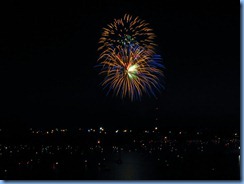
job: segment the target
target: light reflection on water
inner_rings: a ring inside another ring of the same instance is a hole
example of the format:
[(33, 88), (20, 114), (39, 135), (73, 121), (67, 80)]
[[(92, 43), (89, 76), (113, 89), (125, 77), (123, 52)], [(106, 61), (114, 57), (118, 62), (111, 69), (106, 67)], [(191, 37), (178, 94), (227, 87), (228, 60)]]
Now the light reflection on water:
[(153, 178), (153, 173), (152, 173), (155, 169), (152, 164), (148, 163), (142, 154), (127, 152), (125, 152), (121, 154), (121, 158), (122, 162), (121, 164), (116, 163), (117, 155), (114, 156), (114, 162), (111, 162), (106, 165), (110, 168), (110, 172), (106, 172), (101, 175), (102, 179), (106, 179), (107, 178), (112, 179), (116, 179), (121, 180), (119, 179), (128, 180), (147, 179), (151, 178), (152, 180)]
[[(225, 170), (230, 166), (224, 165), (221, 171), (221, 167), (207, 167), (214, 164), (209, 163), (214, 161), (212, 160), (204, 165), (201, 161), (199, 166), (194, 165), (196, 168), (184, 168), (179, 165), (174, 165), (174, 161), (170, 160), (166, 160), (162, 158), (158, 161), (158, 159), (153, 159), (149, 158), (147, 154), (134, 152), (122, 152), (121, 156), (117, 153), (113, 155), (111, 160), (104, 163), (104, 167), (100, 167), (96, 170), (92, 169), (87, 170), (87, 174), (93, 175), (94, 179), (107, 180), (167, 180), (187, 179), (185, 180), (194, 179), (210, 179), (208, 178), (216, 179), (220, 179), (227, 175), (229, 176), (226, 178), (231, 177), (238, 179), (238, 168), (237, 164), (230, 169)], [(120, 157), (122, 161), (121, 164), (117, 162)], [(94, 171), (97, 171), (97, 174), (94, 178)], [(183, 162), (178, 162), (178, 164), (182, 163), (187, 164)], [(93, 174), (90, 173), (93, 170)]]

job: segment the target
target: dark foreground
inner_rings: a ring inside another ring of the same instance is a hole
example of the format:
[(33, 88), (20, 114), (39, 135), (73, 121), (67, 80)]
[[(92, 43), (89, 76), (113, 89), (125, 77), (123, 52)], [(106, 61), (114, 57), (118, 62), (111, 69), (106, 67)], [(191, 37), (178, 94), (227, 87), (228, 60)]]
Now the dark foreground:
[(31, 129), (23, 136), (19, 136), (19, 139), (10, 139), (13, 135), (6, 131), (1, 134), (2, 138), (5, 138), (0, 145), (0, 178), (6, 180), (33, 180), (42, 179), (49, 180), (53, 179), (58, 180), (160, 180), (240, 180), (240, 163), (239, 161), (240, 149), (239, 133), (231, 132), (225, 135), (214, 132), (200, 131), (174, 131), (168, 130), (164, 132), (157, 129), (145, 130), (141, 131), (119, 130), (107, 131), (102, 128), (90, 129), (69, 130), (65, 129), (43, 130), (35, 130)]

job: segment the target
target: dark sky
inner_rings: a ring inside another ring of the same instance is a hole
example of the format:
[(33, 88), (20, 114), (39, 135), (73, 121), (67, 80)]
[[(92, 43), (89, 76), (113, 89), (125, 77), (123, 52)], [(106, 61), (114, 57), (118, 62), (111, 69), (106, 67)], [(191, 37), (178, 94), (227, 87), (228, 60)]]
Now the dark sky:
[[(194, 4), (188, 4), (184, 2), (151, 0), (147, 1), (130, 0), (112, 1), (99, 1), (83, 0), (76, 4), (67, 3), (61, 4), (11, 4), (2, 7), (0, 18), (0, 82), (1, 86), (0, 103), (1, 108), (0, 119), (3, 125), (20, 126), (24, 125), (41, 127), (52, 126), (112, 126), (150, 126), (154, 125), (179, 127), (190, 126), (207, 127), (211, 126), (218, 127), (239, 126), (240, 122), (240, 3), (217, 4), (212, 1), (198, 2)], [(139, 17), (150, 23), (157, 37), (158, 51), (162, 56), (165, 67), (165, 89), (158, 95), (158, 99), (151, 97), (143, 96), (141, 101), (133, 102), (110, 96), (106, 96), (106, 92), (99, 85), (102, 79), (94, 67), (97, 63), (98, 53), (98, 41), (103, 27), (114, 19), (122, 17), (126, 13)], [(156, 113), (155, 107), (160, 108)], [(154, 122), (157, 116), (158, 122)]]

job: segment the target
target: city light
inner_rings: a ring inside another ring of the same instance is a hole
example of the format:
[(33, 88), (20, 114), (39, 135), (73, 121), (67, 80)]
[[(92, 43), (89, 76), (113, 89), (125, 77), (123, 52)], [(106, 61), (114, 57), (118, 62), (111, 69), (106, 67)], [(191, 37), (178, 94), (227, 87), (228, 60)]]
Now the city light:
[[(61, 140), (65, 140), (66, 134), (60, 134), (54, 129), (39, 130), (37, 129), (29, 131), (30, 136), (36, 137), (36, 134), (32, 134), (32, 131), (41, 132), (38, 136), (40, 138), (45, 138), (46, 142), (42, 142), (41, 146), (37, 146), (25, 143), (25, 144), (14, 145), (0, 144), (0, 157), (9, 159), (16, 158), (15, 166), (19, 169), (26, 167), (33, 168), (38, 167), (39, 164), (45, 164), (44, 158), (48, 158), (54, 170), (63, 169), (67, 163), (58, 161), (56, 160), (62, 152), (62, 157), (65, 159), (72, 158), (81, 159), (84, 167), (88, 170), (94, 164), (102, 170), (111, 161), (112, 157), (108, 154), (110, 149), (111, 149), (115, 157), (127, 155), (128, 154), (132, 156), (139, 153), (146, 156), (147, 160), (153, 163), (156, 162), (163, 167), (174, 167), (173, 162), (180, 164), (190, 159), (188, 154), (189, 150), (193, 151), (197, 154), (204, 155), (215, 145), (220, 148), (222, 152), (239, 153), (236, 157), (240, 161), (240, 140), (237, 139), (235, 133), (230, 133), (231, 137), (226, 137), (214, 134), (208, 138), (201, 139), (201, 136), (196, 136), (198, 132), (202, 135), (207, 135), (203, 131), (194, 131), (189, 133), (188, 131), (182, 130), (175, 134), (169, 134), (172, 130), (159, 131), (156, 127), (149, 128), (151, 131), (143, 129), (139, 131), (138, 130), (126, 129), (123, 128), (115, 130), (101, 127), (95, 130), (99, 133), (92, 133), (95, 129), (82, 129), (85, 131), (76, 134), (78, 129), (74, 130), (61, 129), (60, 131), (69, 131), (71, 137), (74, 132), (74, 139), (79, 141), (77, 145), (75, 145), (71, 142), (63, 144), (58, 138), (59, 144), (52, 144), (50, 140), (57, 135)], [(81, 142), (86, 136), (91, 137), (93, 141)], [(181, 140), (182, 136), (177, 135), (182, 134), (186, 135), (186, 140)], [(107, 131), (105, 136), (105, 131), (101, 134), (98, 132), (105, 129)], [(6, 168), (9, 174), (11, 169), (7, 167)], [(92, 160), (88, 165), (88, 157)], [(18, 157), (18, 155), (23, 155), (25, 156)], [(167, 157), (170, 154), (172, 158)], [(112, 144), (107, 144), (108, 141)], [(49, 135), (53, 132), (52, 136)], [(216, 171), (219, 168), (215, 168)]]

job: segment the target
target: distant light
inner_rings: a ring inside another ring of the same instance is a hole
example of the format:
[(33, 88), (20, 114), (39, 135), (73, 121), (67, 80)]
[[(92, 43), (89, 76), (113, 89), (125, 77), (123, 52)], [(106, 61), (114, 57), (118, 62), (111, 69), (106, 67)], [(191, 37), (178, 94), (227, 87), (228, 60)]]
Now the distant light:
[(179, 134), (182, 134), (182, 132), (179, 132)]
[(155, 130), (159, 129), (157, 128), (159, 127), (155, 127)]
[(87, 163), (87, 160), (85, 160), (85, 163)]
[(102, 142), (99, 140), (96, 142), (99, 144)]
[(101, 132), (103, 129), (101, 126), (100, 128)]
[(125, 133), (128, 131), (126, 129), (122, 131)]
[(120, 130), (116, 130), (115, 133), (118, 133), (119, 131)]
[(56, 162), (56, 166), (57, 165), (60, 163)]

